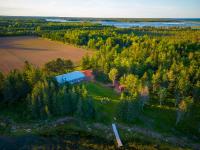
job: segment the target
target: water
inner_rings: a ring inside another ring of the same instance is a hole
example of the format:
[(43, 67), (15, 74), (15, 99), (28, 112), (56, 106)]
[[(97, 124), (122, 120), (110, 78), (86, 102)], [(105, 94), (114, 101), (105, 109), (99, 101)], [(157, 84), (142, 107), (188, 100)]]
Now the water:
[[(185, 20), (179, 20), (179, 22), (174, 22), (176, 21), (172, 22), (124, 22), (108, 21), (90, 21), (94, 23), (99, 23), (103, 25), (113, 26), (121, 28), (139, 27), (147, 27), (145, 26), (152, 27), (191, 27), (200, 26), (200, 22), (199, 19), (191, 19), (193, 20), (187, 19), (183, 19)], [(46, 19), (46, 21), (51, 22), (64, 22), (62, 23), (67, 22), (84, 22), (82, 21), (71, 21), (63, 19)]]
[(81, 21), (72, 21), (61, 19), (46, 19), (47, 22), (63, 22), (61, 23), (72, 22), (72, 23), (75, 22), (83, 22)]
[(99, 22), (103, 25), (107, 25), (112, 26), (123, 28), (138, 27), (147, 27), (145, 26), (152, 27), (187, 27), (200, 26), (200, 22), (116, 22), (104, 21)]

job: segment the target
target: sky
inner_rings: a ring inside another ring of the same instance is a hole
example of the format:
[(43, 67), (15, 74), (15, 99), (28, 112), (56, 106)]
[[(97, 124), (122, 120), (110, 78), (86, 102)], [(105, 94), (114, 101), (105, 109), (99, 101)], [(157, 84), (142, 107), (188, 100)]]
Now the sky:
[(68, 17), (88, 17), (111, 18), (200, 18), (200, 0), (0, 0), (0, 15), (13, 16), (47, 16)]

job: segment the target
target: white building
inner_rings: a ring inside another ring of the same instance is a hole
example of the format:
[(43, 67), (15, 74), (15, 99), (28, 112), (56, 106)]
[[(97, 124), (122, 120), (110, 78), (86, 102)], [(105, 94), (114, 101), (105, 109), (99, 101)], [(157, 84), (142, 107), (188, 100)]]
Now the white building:
[(79, 71), (75, 71), (73, 72), (61, 75), (55, 77), (57, 82), (60, 84), (68, 83), (73, 84), (78, 83), (84, 80), (86, 80), (86, 78), (85, 74)]

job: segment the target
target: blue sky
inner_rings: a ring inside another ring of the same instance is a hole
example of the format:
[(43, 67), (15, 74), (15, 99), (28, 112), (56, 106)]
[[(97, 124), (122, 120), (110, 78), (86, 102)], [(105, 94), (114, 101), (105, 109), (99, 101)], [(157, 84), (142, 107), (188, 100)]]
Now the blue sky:
[(111, 17), (120, 18), (118, 17), (127, 18), (192, 18), (190, 17), (196, 18), (200, 18), (200, 0), (0, 0), (0, 15), (5, 15), (28, 16), (47, 16), (80, 17)]

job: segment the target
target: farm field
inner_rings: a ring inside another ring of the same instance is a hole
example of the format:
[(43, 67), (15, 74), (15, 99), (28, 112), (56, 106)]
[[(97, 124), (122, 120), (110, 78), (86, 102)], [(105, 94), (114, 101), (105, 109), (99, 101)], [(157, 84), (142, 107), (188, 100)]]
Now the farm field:
[(75, 63), (78, 63), (84, 55), (89, 54), (87, 55), (92, 55), (93, 51), (89, 51), (69, 45), (62, 44), (61, 42), (57, 42), (32, 36), (26, 37), (22, 36), (24, 37), (1, 37), (0, 40), (0, 70), (5, 73), (7, 73), (11, 70), (15, 69), (19, 69), (23, 67), (24, 63), (24, 61), (28, 61), (33, 64), (40, 67), (41, 66), (50, 61), (57, 58), (70, 59)]

